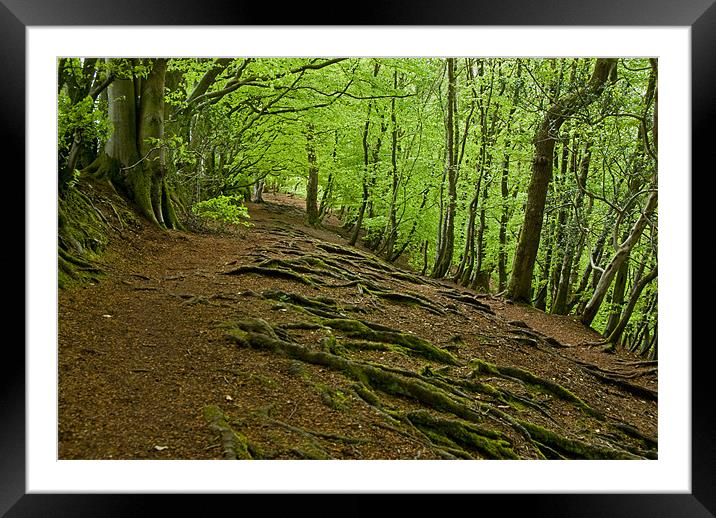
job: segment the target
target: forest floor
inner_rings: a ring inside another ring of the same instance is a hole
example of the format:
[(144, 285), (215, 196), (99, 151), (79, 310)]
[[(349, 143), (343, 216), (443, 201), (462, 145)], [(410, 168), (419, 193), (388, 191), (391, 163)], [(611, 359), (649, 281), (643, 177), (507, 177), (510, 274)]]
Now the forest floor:
[(655, 362), (644, 362), (623, 350), (611, 355), (584, 344), (601, 338), (572, 317), (555, 316), (400, 269), (359, 248), (349, 247), (337, 220), (329, 218), (321, 230), (305, 226), (301, 199), (267, 195), (265, 204), (249, 204), (252, 228), (222, 233), (163, 232), (145, 225), (123, 229), (112, 241), (100, 264), (106, 274), (97, 282), (60, 289), (58, 313), (59, 335), (59, 458), (64, 459), (215, 459), (230, 458), (303, 459), (657, 458), (657, 375)]

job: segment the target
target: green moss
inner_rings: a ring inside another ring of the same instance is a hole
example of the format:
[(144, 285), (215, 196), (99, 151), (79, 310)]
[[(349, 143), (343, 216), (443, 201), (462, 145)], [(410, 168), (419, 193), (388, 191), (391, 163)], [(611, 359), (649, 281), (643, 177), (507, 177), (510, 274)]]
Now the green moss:
[(342, 390), (331, 387), (322, 383), (316, 382), (314, 387), (320, 396), (322, 403), (332, 409), (342, 411), (349, 407), (349, 399), (346, 393)]
[(134, 201), (139, 209), (140, 213), (153, 224), (159, 226), (153, 206), (151, 194), (153, 186), (153, 175), (141, 164), (131, 168), (127, 171), (125, 182), (129, 189), (132, 201)]
[(523, 426), (529, 433), (535, 441), (542, 443), (556, 450), (565, 454), (571, 458), (596, 460), (601, 459), (635, 459), (639, 457), (623, 451), (607, 448), (603, 448), (578, 440), (565, 437), (533, 423), (521, 420), (518, 420), (519, 424)]
[(240, 275), (249, 273), (253, 273), (270, 277), (282, 278), (296, 281), (300, 283), (312, 286), (317, 283), (305, 276), (290, 270), (275, 268), (268, 268), (255, 265), (244, 265), (224, 273), (227, 275)]
[(303, 362), (296, 360), (292, 360), (288, 368), (288, 373), (299, 378), (305, 382), (309, 382), (311, 378), (311, 374), (310, 373)]
[(457, 444), (464, 448), (476, 450), (486, 457), (496, 459), (516, 459), (517, 455), (513, 451), (510, 443), (501, 432), (487, 429), (456, 419), (449, 419), (433, 416), (425, 410), (407, 413), (407, 418), (416, 426), (425, 432), (431, 433), (431, 437), (445, 439), (439, 444)]
[(83, 174), (79, 181), (64, 189), (58, 199), (58, 283), (61, 288), (74, 283), (95, 282), (101, 278), (101, 269), (97, 262), (105, 250), (113, 233), (125, 227), (127, 223), (134, 221), (131, 211), (125, 200), (121, 199), (110, 187)]
[(547, 393), (565, 401), (572, 403), (589, 415), (599, 418), (603, 417), (602, 413), (592, 408), (582, 400), (570, 391), (558, 384), (549, 380), (539, 377), (526, 370), (515, 367), (507, 366), (497, 366), (479, 359), (474, 359), (470, 361), (470, 366), (473, 367), (473, 374), (488, 374), (517, 379), (543, 393)]
[(500, 375), (500, 373), (496, 366), (490, 363), (480, 359), (475, 358), (475, 359), (470, 360), (469, 365), (473, 369), (473, 373), (482, 375), (486, 374), (495, 375)]
[(209, 405), (203, 408), (204, 418), (213, 430), (220, 434), (224, 451), (224, 459), (241, 459), (246, 460), (256, 458), (253, 455), (260, 453), (260, 448), (250, 444), (246, 436), (232, 428), (228, 423), (225, 415), (216, 405)]
[(417, 294), (412, 294), (374, 289), (365, 286), (362, 288), (367, 292), (382, 299), (399, 304), (406, 305), (412, 307), (422, 307), (435, 314), (444, 315), (445, 311), (433, 302)]
[(431, 342), (409, 334), (391, 331), (374, 330), (361, 321), (350, 319), (324, 319), (323, 324), (333, 329), (341, 331), (351, 338), (358, 338), (367, 342), (372, 342), (390, 344), (401, 347), (400, 352), (408, 352), (436, 361), (452, 365), (460, 365), (458, 359), (449, 352), (434, 346)]
[(361, 383), (355, 383), (351, 388), (355, 391), (357, 395), (367, 403), (372, 406), (380, 408), (383, 407), (379, 397), (365, 385)]

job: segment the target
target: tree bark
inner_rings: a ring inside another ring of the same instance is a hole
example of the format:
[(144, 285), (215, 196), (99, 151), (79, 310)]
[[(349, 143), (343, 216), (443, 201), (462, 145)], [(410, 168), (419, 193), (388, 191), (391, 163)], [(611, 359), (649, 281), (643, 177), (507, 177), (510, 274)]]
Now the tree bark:
[(308, 165), (308, 179), (307, 184), (306, 207), (307, 223), (311, 226), (317, 227), (320, 223), (320, 219), (318, 205), (318, 170), (316, 153), (314, 139), (315, 141), (315, 132), (313, 124), (309, 123), (305, 134)]
[(607, 337), (606, 342), (615, 346), (619, 341), (633, 313), (639, 298), (645, 287), (657, 277), (658, 273), (658, 267), (655, 267), (651, 272), (639, 280), (632, 289), (628, 303), (621, 315), (621, 318), (619, 322)]
[(620, 245), (612, 259), (602, 274), (596, 287), (593, 295), (587, 304), (581, 318), (581, 322), (586, 325), (591, 325), (611, 284), (616, 274), (638, 241), (651, 216), (656, 208), (657, 202), (657, 192), (655, 189), (647, 200), (645, 208), (640, 216), (632, 228), (627, 239)]
[[(138, 139), (139, 152), (145, 161), (144, 168), (134, 171), (130, 170), (130, 174), (133, 178), (135, 195), (144, 198), (148, 195), (150, 199), (150, 205), (156, 220), (160, 226), (165, 226), (162, 204), (165, 172), (166, 168), (164, 146), (159, 142), (164, 136), (164, 88), (167, 59), (154, 59), (151, 71), (145, 80), (141, 82)], [(149, 176), (148, 193), (146, 185), (147, 180)]]
[(603, 335), (608, 337), (618, 324), (620, 320), (623, 308), (626, 286), (629, 268), (629, 260), (625, 260), (617, 273), (609, 302), (609, 317)]
[(263, 179), (259, 179), (254, 183), (252, 191), (252, 203), (264, 203), (263, 197), (263, 193), (265, 188), (265, 182)]
[[(571, 285), (572, 273), (572, 267), (575, 253), (581, 233), (580, 217), (579, 213), (583, 204), (584, 196), (583, 191), (579, 190), (574, 206), (574, 215), (569, 229), (567, 233), (564, 254), (561, 266), (560, 279), (555, 300), (552, 305), (551, 312), (554, 314), (567, 314), (568, 304), (568, 297)], [(580, 164), (580, 172), (578, 180), (582, 185), (586, 185), (590, 162), (591, 151), (590, 150), (591, 143), (586, 143), (585, 152)]]
[[(182, 228), (173, 207), (170, 188), (166, 181), (163, 145), (161, 140), (164, 136), (164, 83), (168, 59), (154, 59), (146, 62), (150, 70), (146, 78), (140, 81), (136, 76), (115, 78), (108, 88), (108, 117), (112, 124), (113, 130), (102, 154), (87, 169), (101, 176), (105, 175), (126, 193), (129, 199), (135, 203), (139, 212), (151, 222), (163, 228)], [(114, 58), (108, 58), (107, 62), (111, 64)]]
[(370, 158), (368, 141), (369, 135), (372, 107), (372, 103), (368, 103), (366, 119), (364, 126), (362, 138), (363, 156), (363, 167), (362, 198), (357, 217), (349, 243), (351, 245), (355, 245), (357, 241), (367, 205), (369, 192), (368, 189), (368, 179)]
[[(508, 277), (507, 268), (507, 227), (510, 219), (509, 200), (509, 188), (508, 183), (509, 179), (510, 157), (512, 145), (512, 141), (510, 137), (510, 131), (512, 120), (518, 104), (520, 91), (519, 87), (515, 87), (514, 95), (506, 126), (507, 137), (504, 148), (505, 149), (503, 161), (500, 188), (502, 201), (500, 218), (499, 237), (498, 258), (497, 262), (498, 280), (498, 292), (501, 293), (506, 289)], [(522, 68), (519, 60), (516, 75), (518, 81), (521, 77)]]
[(571, 116), (579, 109), (591, 103), (600, 95), (616, 61), (614, 58), (599, 58), (596, 62), (593, 74), (588, 84), (582, 89), (572, 94), (562, 96), (547, 111), (534, 138), (535, 150), (532, 165), (532, 176), (528, 191), (528, 197), (523, 226), (513, 263), (513, 268), (507, 295), (512, 300), (529, 302), (531, 297), (533, 271), (539, 245), (548, 185), (551, 177), (554, 147), (560, 128), (567, 118)]
[[(652, 183), (654, 189), (649, 196), (644, 209), (631, 230), (626, 240), (620, 245), (611, 261), (601, 276), (592, 297), (585, 307), (581, 320), (586, 325), (591, 325), (597, 313), (609, 287), (614, 277), (621, 266), (628, 258), (631, 251), (638, 241), (649, 220), (651, 215), (656, 209), (658, 196), (657, 181), (657, 173), (654, 172)], [(658, 120), (658, 85), (654, 84), (654, 100), (653, 131), (654, 147), (657, 150), (658, 142), (657, 124)], [(655, 71), (655, 64), (652, 60), (652, 66)]]
[(455, 80), (455, 58), (447, 58), (448, 78), (448, 109), (446, 127), (447, 171), (448, 185), (448, 200), (443, 228), (441, 244), (432, 273), (433, 278), (442, 278), (448, 273), (452, 260), (454, 249), (454, 220), (456, 207), (457, 189), (456, 191), (457, 177), (455, 166), (454, 145), (454, 126)]
[[(398, 130), (396, 110), (396, 98), (391, 98), (391, 160), (391, 199), (389, 209), (389, 219), (387, 233), (387, 239), (385, 247), (385, 253), (389, 261), (393, 257), (398, 228), (396, 215), (397, 207), (397, 199), (399, 180), (397, 161), (398, 145)], [(398, 78), (398, 73), (395, 69), (394, 74), (393, 88), (397, 90)]]

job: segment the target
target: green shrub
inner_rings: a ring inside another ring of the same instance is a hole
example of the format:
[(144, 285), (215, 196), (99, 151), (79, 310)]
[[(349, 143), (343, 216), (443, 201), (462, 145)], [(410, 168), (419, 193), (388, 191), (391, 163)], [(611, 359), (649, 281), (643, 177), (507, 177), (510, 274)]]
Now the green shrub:
[(215, 220), (224, 223), (228, 223), (236, 225), (251, 226), (247, 220), (249, 219), (248, 209), (243, 204), (239, 196), (229, 196), (221, 195), (201, 202), (195, 203), (192, 207), (192, 213), (202, 218)]

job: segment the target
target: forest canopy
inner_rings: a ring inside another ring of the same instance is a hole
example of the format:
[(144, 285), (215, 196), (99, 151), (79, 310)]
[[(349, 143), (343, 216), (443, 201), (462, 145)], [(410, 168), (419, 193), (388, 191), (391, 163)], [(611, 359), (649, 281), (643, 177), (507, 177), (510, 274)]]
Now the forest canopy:
[(104, 245), (100, 222), (82, 185), (101, 181), (132, 202), (138, 215), (161, 229), (192, 229), (199, 217), (208, 215), (238, 224), (249, 222), (246, 203), (260, 203), (266, 191), (290, 193), (305, 198), (307, 224), (318, 227), (328, 214), (340, 219), (352, 245), (363, 246), (386, 260), (479, 292), (492, 293), (557, 315), (575, 315), (601, 333), (608, 348), (620, 344), (651, 358), (657, 355), (657, 161), (658, 62), (651, 58), (122, 58), (65, 57), (58, 60), (58, 126), (59, 264), (61, 285), (95, 272), (93, 261)]

